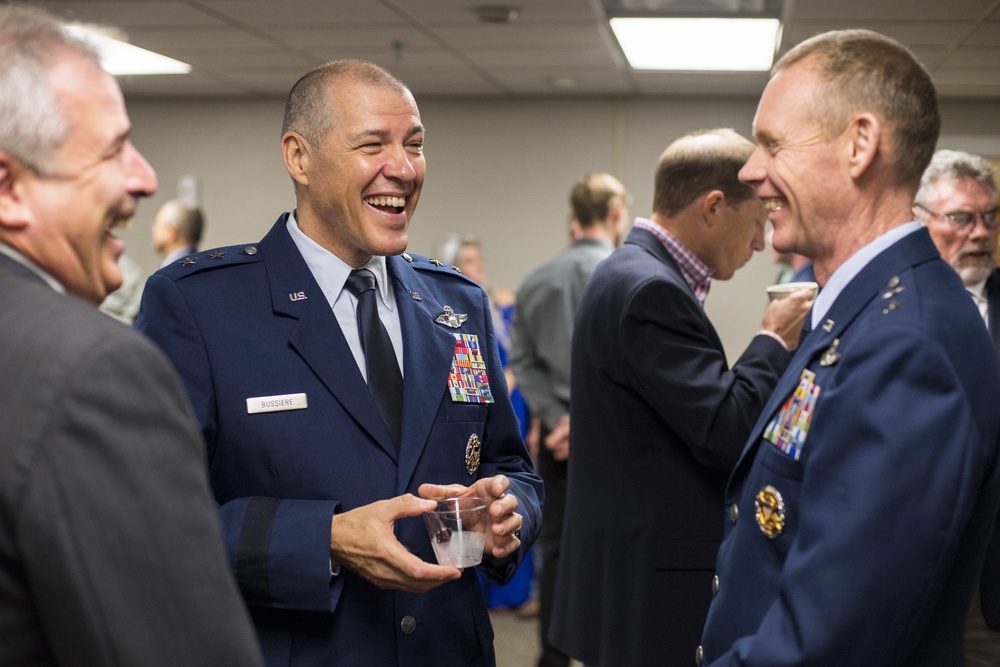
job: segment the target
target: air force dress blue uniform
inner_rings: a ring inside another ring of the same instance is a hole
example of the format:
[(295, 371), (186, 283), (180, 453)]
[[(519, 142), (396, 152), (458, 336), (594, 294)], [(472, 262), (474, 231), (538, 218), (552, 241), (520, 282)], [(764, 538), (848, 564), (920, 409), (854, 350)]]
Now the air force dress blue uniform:
[(902, 237), (873, 258), (845, 287), (821, 321), (804, 339), (760, 418), (727, 487), (726, 535), (719, 552), (716, 591), (703, 634), (704, 661), (712, 665), (810, 665), (935, 665), (963, 665), (963, 627), (1000, 498), (1000, 470), (998, 466), (1000, 373), (992, 342), (956, 273), (941, 260), (925, 228)]
[[(519, 552), (501, 563), (485, 559), (478, 572), (497, 583), (509, 579), (540, 529), (541, 481), (533, 474), (508, 397), (485, 292), (451, 268), (406, 255), (386, 258), (398, 308), (404, 346), (402, 438), (398, 453), (327, 301), (286, 229), (285, 213), (259, 244), (201, 252), (156, 273), (147, 283), (137, 326), (158, 343), (179, 369), (208, 443), (211, 481), (220, 511), (231, 562), (270, 665), (494, 665), (493, 632), (475, 571), (420, 595), (379, 589), (346, 569), (330, 576), (330, 525), (333, 514), (416, 490), (421, 483), (471, 483), (482, 477), (506, 474), (524, 519)], [(421, 516), (395, 522), (399, 541), (422, 560), (436, 562)], [(456, 357), (478, 345), (485, 365), (463, 375), (472, 382), (461, 389), (454, 373)]]

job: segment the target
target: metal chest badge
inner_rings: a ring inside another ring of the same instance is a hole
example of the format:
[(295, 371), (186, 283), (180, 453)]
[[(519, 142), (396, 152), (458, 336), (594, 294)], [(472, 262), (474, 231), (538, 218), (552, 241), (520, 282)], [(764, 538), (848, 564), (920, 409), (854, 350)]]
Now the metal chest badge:
[(757, 522), (760, 529), (768, 538), (775, 539), (782, 533), (785, 523), (785, 510), (782, 496), (773, 486), (767, 485), (758, 492), (755, 499), (755, 513)]
[(458, 328), (468, 319), (468, 315), (464, 313), (456, 313), (451, 307), (446, 305), (442, 314), (435, 318), (435, 322), (442, 324), (451, 328)]
[(469, 475), (475, 475), (480, 464), (481, 445), (477, 434), (473, 433), (470, 437), (467, 444), (465, 452), (465, 459), (466, 469)]
[(473, 403), (493, 403), (494, 399), (490, 388), (486, 365), (481, 352), (477, 334), (464, 334), (454, 333), (455, 343), (454, 352), (448, 377), (448, 387), (452, 402)]

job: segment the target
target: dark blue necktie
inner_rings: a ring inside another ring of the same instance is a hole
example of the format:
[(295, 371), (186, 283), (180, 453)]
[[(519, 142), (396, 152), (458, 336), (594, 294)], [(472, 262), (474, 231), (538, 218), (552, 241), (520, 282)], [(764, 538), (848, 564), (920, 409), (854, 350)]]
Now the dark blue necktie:
[(397, 359), (389, 336), (378, 314), (376, 283), (375, 275), (369, 269), (357, 269), (352, 271), (346, 282), (346, 288), (358, 299), (357, 312), (358, 329), (366, 364), (368, 384), (382, 417), (395, 444), (399, 447), (401, 432), (403, 382)]

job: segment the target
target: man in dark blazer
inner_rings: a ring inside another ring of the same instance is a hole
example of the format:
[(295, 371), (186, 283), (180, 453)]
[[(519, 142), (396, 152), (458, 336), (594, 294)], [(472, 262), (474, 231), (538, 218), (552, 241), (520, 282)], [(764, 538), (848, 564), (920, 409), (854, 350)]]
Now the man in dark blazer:
[(1000, 365), (980, 316), (955, 272), (941, 259), (925, 228), (911, 218), (919, 179), (934, 150), (940, 125), (936, 94), (929, 74), (901, 44), (870, 31), (840, 31), (819, 35), (793, 48), (775, 65), (753, 122), (758, 148), (740, 173), (772, 209), (775, 248), (811, 256), (820, 290), (808, 322), (811, 327), (755, 425), (727, 489), (726, 535), (719, 552), (717, 593), (705, 624), (703, 658), (710, 665), (909, 665), (962, 665), (964, 623), (1000, 500)]
[(812, 298), (804, 290), (768, 306), (759, 334), (731, 370), (721, 342), (702, 308), (711, 277), (727, 281), (764, 243), (765, 209), (751, 188), (738, 182), (737, 174), (754, 145), (731, 130), (716, 130), (684, 136), (666, 148), (657, 165), (652, 219), (638, 219), (624, 245), (597, 267), (578, 309), (572, 348), (571, 450), (561, 564), (550, 636), (555, 645), (588, 665), (679, 665), (691, 662), (711, 597), (709, 590), (722, 531), (718, 518), (722, 510), (725, 482), (751, 426), (790, 357)]
[[(335, 61), (308, 73), (292, 88), (286, 108), (281, 154), (296, 189), (296, 211), (282, 215), (261, 242), (198, 253), (158, 272), (148, 281), (137, 326), (160, 344), (179, 369), (208, 443), (211, 481), (220, 508), (231, 561), (270, 665), (494, 665), (493, 631), (476, 572), (438, 565), (421, 515), (449, 494), (476, 495), (488, 502), (490, 521), (480, 574), (501, 584), (510, 578), (539, 530), (541, 483), (532, 470), (508, 396), (485, 291), (450, 267), (405, 253), (408, 226), (424, 181), (423, 128), (412, 94), (384, 69), (362, 61)], [(376, 328), (383, 328), (389, 360), (374, 353), (381, 349), (357, 323), (369, 324), (362, 299), (350, 292), (357, 269), (375, 275)], [(401, 408), (380, 383), (402, 372)]]
[(138, 199), (156, 191), (155, 172), (129, 141), (130, 126), (120, 91), (91, 48), (66, 35), (61, 24), (39, 12), (4, 5), (0, 11), (0, 181), (0, 491), (0, 665), (258, 665), (262, 662), (247, 612), (228, 569), (218, 521), (208, 484), (202, 441), (181, 384), (166, 358), (142, 336), (97, 310), (97, 304), (123, 280), (116, 262), (123, 245), (110, 232), (133, 215)]
[[(936, 152), (924, 172), (914, 200), (913, 213), (926, 227), (943, 259), (955, 269), (980, 312), (999, 351), (1000, 347), (1000, 271), (996, 269), (998, 248), (997, 191), (993, 166), (982, 157), (965, 152), (945, 149)], [(971, 667), (987, 667), (1000, 664), (1000, 635), (996, 635), (987, 624), (1000, 631), (1000, 534), (995, 529), (984, 567), (980, 595), (974, 595), (967, 623), (965, 644), (967, 664)], [(983, 606), (984, 600), (992, 603)]]

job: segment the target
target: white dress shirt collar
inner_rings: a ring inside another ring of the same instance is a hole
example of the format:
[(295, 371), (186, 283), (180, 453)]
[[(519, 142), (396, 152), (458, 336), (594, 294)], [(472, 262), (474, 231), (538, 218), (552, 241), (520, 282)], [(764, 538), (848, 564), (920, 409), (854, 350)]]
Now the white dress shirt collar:
[[(294, 210), (286, 221), (286, 227), (292, 239), (324, 294), (332, 308), (342, 292), (348, 276), (353, 268), (337, 256), (324, 248), (303, 233), (298, 226)], [(362, 267), (372, 271), (376, 278), (380, 301), (390, 312), (394, 308), (395, 300), (390, 298), (389, 293), (390, 288), (385, 257), (375, 255)]]

